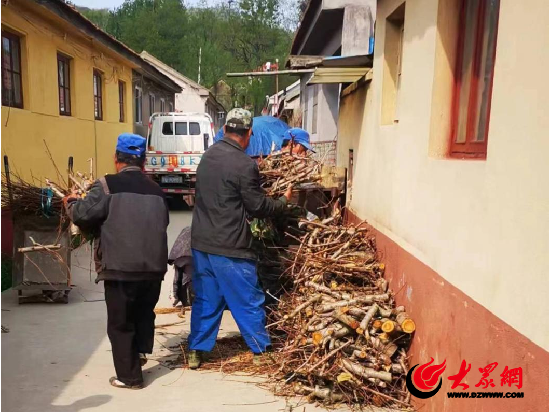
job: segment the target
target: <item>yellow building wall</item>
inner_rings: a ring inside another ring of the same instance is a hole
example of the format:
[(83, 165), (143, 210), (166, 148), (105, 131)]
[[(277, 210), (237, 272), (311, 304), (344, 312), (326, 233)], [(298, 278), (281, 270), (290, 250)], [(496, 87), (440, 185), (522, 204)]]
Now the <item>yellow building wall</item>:
[(447, 110), (436, 106), (450, 103), (444, 97), (445, 90), (435, 90), (434, 81), (445, 76), (447, 55), (437, 55), (445, 26), (438, 27), (437, 19), (444, 14), (441, 9), (450, 0), (419, 0), (406, 2), (399, 122), (393, 125), (383, 125), (381, 120), (383, 56), (386, 17), (401, 4), (401, 0), (378, 1), (373, 79), (367, 91), (343, 100), (339, 117), (338, 165), (347, 166), (347, 150), (353, 147), (355, 156), (354, 177), (350, 207), (358, 217), (367, 221), (459, 289), (544, 349), (548, 350), (548, 195), (549, 140), (548, 135), (548, 38), (539, 28), (548, 26), (548, 1), (532, 0), (527, 8), (523, 2), (501, 1), (486, 161), (449, 159), (441, 155), (442, 143), (447, 142), (449, 134), (439, 128), (442, 118), (432, 118)]
[[(93, 46), (90, 40), (82, 37), (72, 26), (58, 22), (51, 16), (39, 16), (36, 12), (17, 3), (10, 2), (8, 6), (2, 6), (2, 28), (22, 35), (21, 44), (24, 109), (2, 106), (1, 113), (2, 154), (9, 157), (11, 170), (27, 180), (31, 177), (57, 179), (55, 169), (46, 151), (46, 142), (55, 162), (66, 180), (67, 157), (74, 156), (74, 170), (89, 171), (88, 159), (94, 158), (94, 168), (97, 177), (114, 171), (113, 159), (117, 136), (124, 132), (132, 132), (132, 68), (117, 55)], [(61, 52), (71, 57), (71, 116), (60, 116), (59, 111), (57, 68), (57, 52)], [(94, 68), (103, 71), (103, 120), (94, 120), (93, 73)], [(126, 83), (125, 103), (125, 122), (119, 122), (118, 83), (119, 79)]]

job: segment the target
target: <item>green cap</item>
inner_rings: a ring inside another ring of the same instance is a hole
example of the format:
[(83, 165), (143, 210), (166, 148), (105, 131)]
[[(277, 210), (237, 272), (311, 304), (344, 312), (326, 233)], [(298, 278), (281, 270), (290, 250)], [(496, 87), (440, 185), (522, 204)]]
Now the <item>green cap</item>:
[(230, 127), (237, 129), (250, 129), (252, 126), (252, 116), (250, 111), (240, 108), (233, 108), (227, 115), (225, 124)]

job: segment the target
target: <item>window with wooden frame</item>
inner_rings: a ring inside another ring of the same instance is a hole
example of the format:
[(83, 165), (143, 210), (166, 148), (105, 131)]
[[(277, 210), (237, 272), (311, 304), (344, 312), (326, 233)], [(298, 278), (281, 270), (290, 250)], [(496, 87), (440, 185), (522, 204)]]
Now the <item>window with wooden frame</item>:
[(118, 84), (119, 110), (119, 122), (124, 122), (125, 120), (125, 97), (126, 87), (125, 82), (119, 80)]
[(137, 123), (141, 124), (142, 122), (142, 115), (143, 111), (142, 110), (143, 98), (142, 91), (141, 87), (137, 86), (135, 86), (134, 93), (134, 105), (135, 111), (134, 115), (135, 123)]
[(2, 105), (12, 107), (23, 108), (22, 76), (21, 63), (21, 44), (20, 37), (13, 33), (1, 30), (2, 40), (2, 55), (1, 59), (2, 73)]
[(94, 68), (93, 75), (93, 82), (94, 104), (94, 118), (97, 120), (103, 120), (103, 80), (102, 73), (98, 70)]
[(155, 112), (155, 108), (156, 100), (155, 95), (151, 93), (150, 95), (149, 93), (149, 101), (150, 117)]
[(57, 53), (58, 75), (58, 85), (59, 105), (59, 109), (60, 115), (71, 116), (71, 82), (70, 78), (71, 74), (70, 70), (71, 58), (61, 53)]
[(499, 9), (500, 0), (462, 0), (460, 11), (456, 66), (454, 78), (451, 124), (450, 156), (457, 158), (486, 158), (489, 121), (497, 36)]
[(162, 98), (160, 100), (160, 110), (163, 114), (165, 111), (165, 100), (166, 99)]

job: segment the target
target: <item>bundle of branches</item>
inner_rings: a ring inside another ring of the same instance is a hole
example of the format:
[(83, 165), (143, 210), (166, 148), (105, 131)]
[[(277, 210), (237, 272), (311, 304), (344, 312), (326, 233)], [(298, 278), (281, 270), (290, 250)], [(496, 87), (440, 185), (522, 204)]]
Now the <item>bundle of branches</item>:
[[(5, 175), (2, 175), (1, 190), (1, 204), (2, 208), (9, 207), (14, 215), (35, 215), (60, 216), (62, 208), (62, 200), (58, 197), (47, 187), (40, 187), (32, 183), (26, 181), (16, 175), (12, 174), (10, 187), (8, 187), (8, 183)], [(10, 189), (12, 197), (10, 203)]]
[(77, 177), (69, 173), (69, 178), (72, 183), (70, 190), (65, 183), (57, 183), (47, 179), (43, 182), (34, 180), (32, 183), (27, 181), (15, 174), (11, 173), (9, 183), (5, 174), (2, 175), (1, 190), (1, 203), (2, 207), (9, 207), (14, 215), (43, 215), (47, 217), (58, 216), (62, 216), (62, 198), (72, 192), (76, 192), (77, 196), (84, 196), (91, 187), (93, 183), (93, 178), (77, 172)]
[(307, 183), (315, 183), (321, 181), (321, 163), (316, 160), (311, 156), (299, 157), (286, 152), (275, 152), (260, 161), (259, 166), (260, 173), (262, 180), (262, 186), (266, 191), (269, 196), (281, 196), (287, 189), (289, 185), (295, 185)]
[(377, 261), (374, 239), (369, 236), (366, 228), (334, 224), (330, 218), (322, 222), (301, 221), (300, 226), (307, 231), (298, 245), (289, 250), (293, 255), (288, 270), (294, 284), (293, 289), (281, 298), (277, 309), (271, 314), (277, 318), (273, 324), (283, 335), (283, 341), (275, 355), (280, 365), (280, 379), (284, 393), (304, 394), (325, 404), (338, 402), (361, 403), (397, 407), (408, 406), (409, 399), (405, 384), (407, 369), (406, 350), (416, 326), (403, 307), (396, 307), (388, 283), (383, 277), (384, 266)]

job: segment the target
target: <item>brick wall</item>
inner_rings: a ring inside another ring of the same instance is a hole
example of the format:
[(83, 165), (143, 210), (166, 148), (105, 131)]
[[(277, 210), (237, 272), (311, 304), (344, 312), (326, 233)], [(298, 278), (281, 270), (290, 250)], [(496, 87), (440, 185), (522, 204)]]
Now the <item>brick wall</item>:
[(336, 141), (335, 140), (331, 141), (311, 142), (312, 147), (315, 152), (314, 157), (318, 160), (323, 162), (324, 164), (332, 166), (336, 166)]

